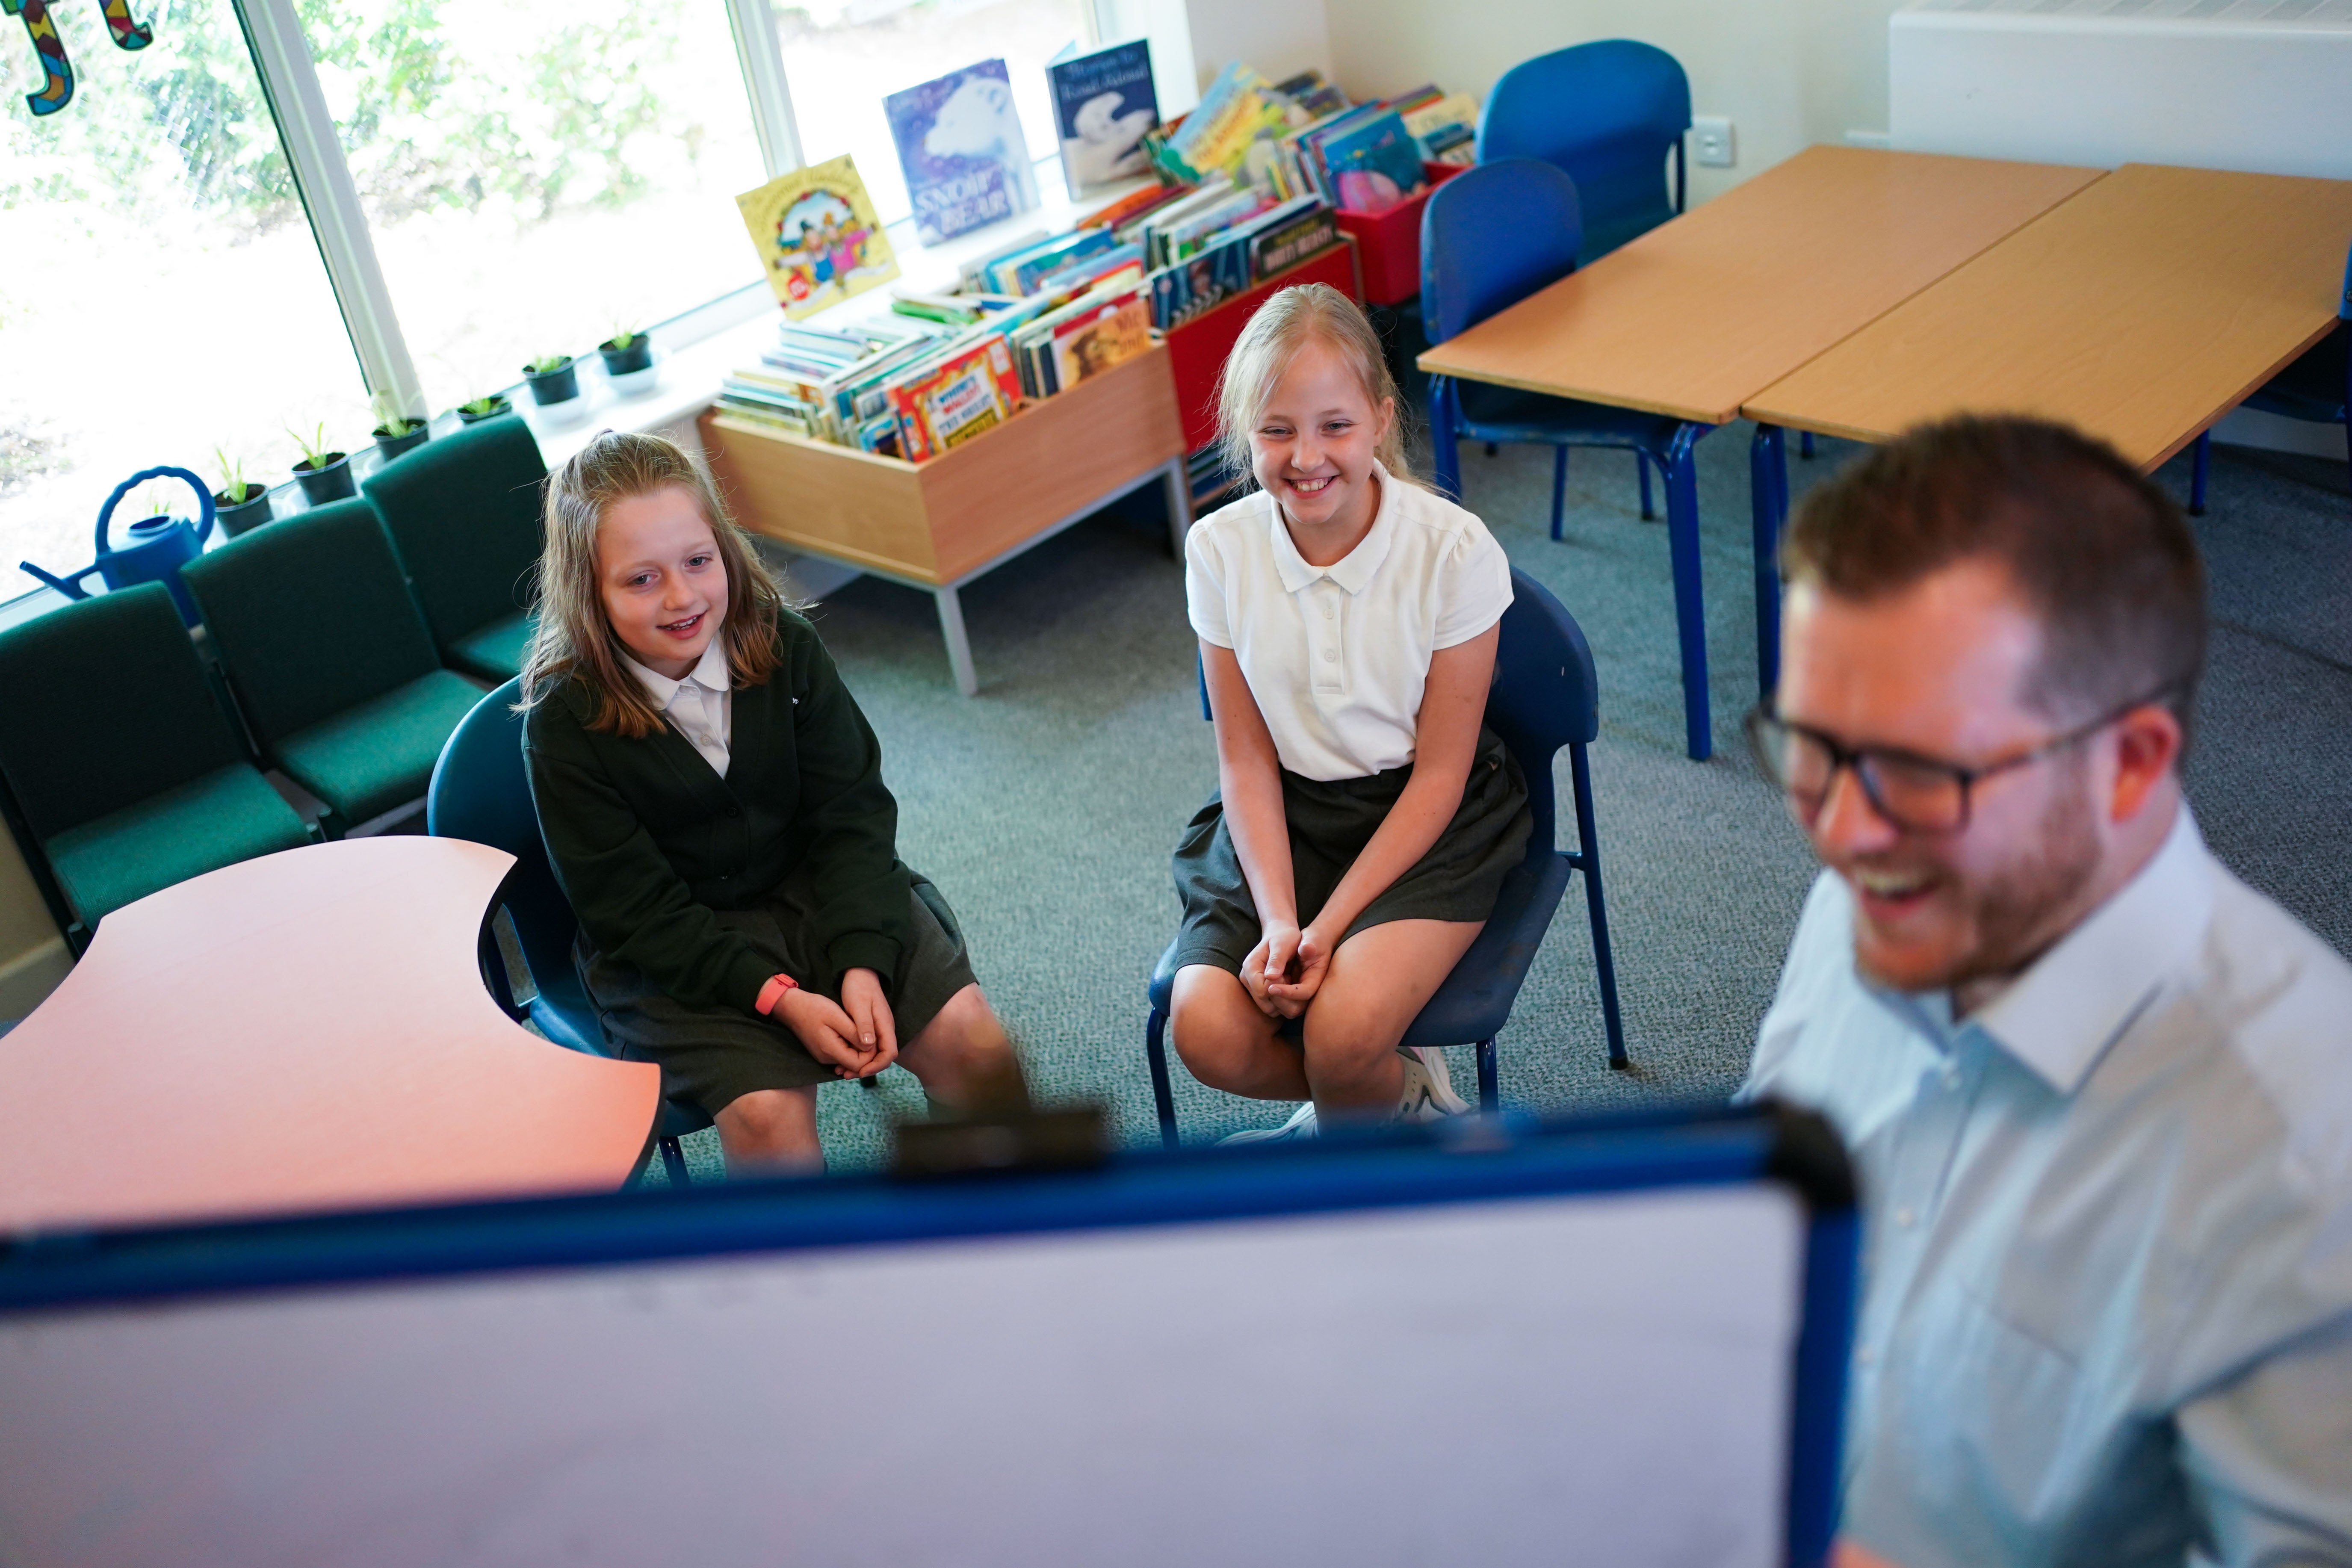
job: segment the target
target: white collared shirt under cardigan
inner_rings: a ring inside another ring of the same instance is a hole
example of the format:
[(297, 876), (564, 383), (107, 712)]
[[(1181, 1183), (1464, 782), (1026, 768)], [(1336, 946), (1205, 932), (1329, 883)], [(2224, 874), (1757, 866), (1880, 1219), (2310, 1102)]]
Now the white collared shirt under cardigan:
[(2352, 966), (2212, 858), (2185, 805), (2165, 845), (2135, 878), (1983, 1007), (1956, 1023), (1948, 996), (1876, 989), (1854, 970), (1850, 890), (1826, 871), (1811, 889), (1744, 1093), (1776, 1095), (1825, 1112), (1854, 1152), (1865, 1202), (1865, 1288), (1850, 1376), (1843, 1530), (1904, 1568), (2180, 1563), (2185, 1552), (2227, 1563), (2352, 1563)]
[(682, 735), (722, 779), (730, 761), (732, 681), (723, 635), (714, 635), (695, 667), (678, 680), (662, 677), (624, 653), (622, 661), (640, 682), (656, 710), (667, 715)]
[(1269, 731), (1282, 767), (1307, 779), (1330, 781), (1368, 776), (1412, 763), (1426, 676), (1434, 652), (1471, 640), (1495, 625), (1511, 603), (1510, 564), (1504, 552), (1475, 515), (1420, 486), (1391, 479), (1377, 462), (1380, 500), (1371, 529), (1346, 557), (1328, 567), (1310, 566), (1297, 552), (1274, 497), (1262, 490), (1215, 511), (1192, 528), (1186, 544), (1187, 596), (1191, 623), (1202, 639), (1233, 650)]

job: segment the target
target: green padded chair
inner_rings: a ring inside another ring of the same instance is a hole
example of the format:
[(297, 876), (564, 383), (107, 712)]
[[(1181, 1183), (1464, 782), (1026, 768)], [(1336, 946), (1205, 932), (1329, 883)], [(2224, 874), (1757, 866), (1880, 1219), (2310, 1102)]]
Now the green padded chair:
[(312, 831), (248, 760), (241, 740), (210, 689), (204, 667), (171, 596), (152, 582), (63, 605), (0, 634), (0, 762), (29, 859), (44, 858), (65, 906), (59, 920), (77, 952), (104, 915), (163, 888), (228, 864), (312, 841)]
[(497, 684), (518, 676), (531, 625), (525, 608), (528, 581), (542, 550), (541, 491), (546, 473), (535, 439), (520, 416), (512, 415), (488, 419), (425, 443), (385, 465), (362, 483), (395, 544), (444, 664)]
[(230, 541), (182, 567), (238, 703), (266, 757), (331, 808), (328, 828), (336, 835), (423, 796), (442, 744), (480, 696), (482, 688), (443, 667), (373, 509), (363, 498), (320, 506)]

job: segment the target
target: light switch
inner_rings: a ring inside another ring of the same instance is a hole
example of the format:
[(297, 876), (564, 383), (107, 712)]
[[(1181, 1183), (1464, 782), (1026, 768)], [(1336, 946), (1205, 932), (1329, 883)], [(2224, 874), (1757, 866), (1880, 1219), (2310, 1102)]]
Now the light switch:
[(1698, 165), (1712, 167), (1730, 167), (1736, 164), (1736, 148), (1734, 126), (1730, 119), (1719, 117), (1695, 117), (1690, 132), (1693, 159)]

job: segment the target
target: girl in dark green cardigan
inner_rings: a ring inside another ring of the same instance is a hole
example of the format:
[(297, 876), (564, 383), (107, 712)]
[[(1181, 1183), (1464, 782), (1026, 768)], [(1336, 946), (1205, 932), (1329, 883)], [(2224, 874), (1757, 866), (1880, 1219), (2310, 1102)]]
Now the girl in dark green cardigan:
[(810, 624), (793, 610), (728, 516), (704, 470), (678, 447), (656, 437), (604, 433), (549, 479), (538, 628), (523, 672), (527, 763), (552, 868), (582, 921), (575, 959), (608, 1039), (629, 1057), (660, 1063), (667, 1094), (694, 1101), (714, 1117), (730, 1172), (822, 1163), (814, 1111), (816, 1086), (835, 1078), (868, 1078), (898, 1059), (950, 1110), (1020, 1099), (1020, 1073), (1008, 1041), (973, 979), (956, 920), (939, 892), (895, 857), (896, 804), (882, 780), (877, 742)]

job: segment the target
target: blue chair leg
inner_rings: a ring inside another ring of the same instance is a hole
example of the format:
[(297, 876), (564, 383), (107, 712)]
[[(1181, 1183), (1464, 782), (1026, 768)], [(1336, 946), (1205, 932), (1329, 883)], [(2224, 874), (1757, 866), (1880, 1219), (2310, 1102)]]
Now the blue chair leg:
[(1780, 632), (1780, 584), (1777, 552), (1786, 494), (1786, 434), (1780, 426), (1759, 424), (1751, 442), (1751, 494), (1759, 694), (1769, 700), (1776, 685)]
[(1652, 495), (1650, 460), (1647, 456), (1636, 449), (1641, 519), (1645, 521), (1654, 520), (1654, 510)]
[(1499, 444), (1489, 440), (1485, 445), (1485, 455), (1490, 458), (1496, 457), (1499, 453)]
[(1481, 1110), (1489, 1113), (1496, 1111), (1499, 1107), (1498, 1072), (1496, 1038), (1490, 1037), (1477, 1044), (1476, 1052), (1479, 1105)]
[(1572, 794), (1579, 834), (1578, 863), (1583, 877), (1610, 1066), (1621, 1070), (1630, 1066), (1623, 1041), (1622, 1019), (1609, 935), (1588, 757), (1583, 744), (1570, 745)]
[(1429, 402), (1429, 426), (1432, 437), (1434, 489), (1458, 504), (1461, 498), (1460, 468), (1455, 404), (1450, 377), (1433, 376), (1430, 379)]
[(2201, 516), (2205, 514), (2210, 460), (2210, 432), (2200, 432), (2195, 444), (2192, 459), (2191, 492), (2188, 511), (2190, 516)]
[(657, 1141), (665, 1173), (671, 1185), (677, 1187), (686, 1187), (692, 1184), (677, 1139), (666, 1137)]
[(1812, 460), (1816, 455), (1814, 434), (1809, 430), (1801, 432), (1800, 446), (1800, 456), (1804, 460)]
[(1177, 1123), (1164, 1041), (1167, 1016), (1156, 1006), (1151, 1009), (1148, 1022), (1146, 1044), (1158, 1121), (1163, 1147), (1172, 1151), (1179, 1146)]
[(1564, 502), (1569, 455), (1569, 447), (1562, 445), (1555, 447), (1555, 469), (1552, 500), (1550, 537), (1555, 542), (1564, 541)]
[(1694, 446), (1711, 426), (1686, 422), (1679, 427), (1667, 453), (1667, 521), (1672, 576), (1674, 582), (1685, 715), (1687, 754), (1694, 760), (1706, 760), (1711, 754), (1711, 722), (1698, 525), (1698, 507)]

